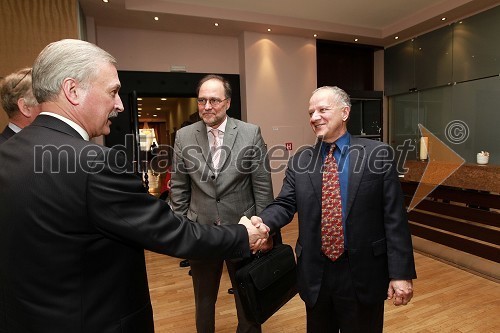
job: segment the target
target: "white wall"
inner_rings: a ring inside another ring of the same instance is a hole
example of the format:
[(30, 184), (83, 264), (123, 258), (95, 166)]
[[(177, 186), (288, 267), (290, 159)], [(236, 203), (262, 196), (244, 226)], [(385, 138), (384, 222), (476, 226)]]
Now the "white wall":
[(186, 66), (187, 72), (200, 73), (218, 73), (239, 74), (238, 53), (238, 39), (234, 37), (226, 37), (205, 35), (174, 33), (159, 31), (127, 29), (97, 26), (97, 44), (117, 58), (119, 70), (153, 71), (162, 72), (169, 72), (172, 65), (181, 65)]
[[(290, 141), (293, 145), (292, 154), (302, 145), (314, 143), (314, 136), (308, 120), (308, 103), (312, 92), (316, 87), (317, 78), (316, 73), (316, 48), (314, 39), (303, 38), (245, 32), (240, 38), (240, 54), (241, 80), (245, 83), (242, 87), (242, 103), (246, 109), (241, 111), (248, 122), (257, 124), (261, 126), (262, 132), (269, 149), (277, 145), (283, 145)], [(273, 172), (273, 184), (275, 195), (279, 193), (284, 175), (284, 169), (279, 172)], [(287, 157), (280, 162), (276, 161), (271, 163), (273, 169), (286, 164)]]

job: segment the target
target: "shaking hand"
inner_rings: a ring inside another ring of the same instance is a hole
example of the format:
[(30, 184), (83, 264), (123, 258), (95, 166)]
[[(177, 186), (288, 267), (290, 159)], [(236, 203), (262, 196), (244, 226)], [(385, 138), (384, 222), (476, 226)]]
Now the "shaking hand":
[(252, 251), (252, 253), (256, 253), (263, 245), (269, 237), (269, 228), (265, 224), (251, 221), (247, 217), (243, 216), (238, 223), (246, 226), (249, 237), (250, 248)]

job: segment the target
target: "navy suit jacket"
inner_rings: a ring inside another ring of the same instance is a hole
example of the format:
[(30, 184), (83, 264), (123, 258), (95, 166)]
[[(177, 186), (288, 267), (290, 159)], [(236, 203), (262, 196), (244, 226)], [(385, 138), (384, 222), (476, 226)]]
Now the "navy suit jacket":
[[(348, 195), (345, 216), (345, 221), (349, 260), (352, 278), (358, 299), (362, 303), (371, 304), (385, 300), (390, 279), (412, 279), (416, 277), (411, 238), (404, 206), (402, 191), (393, 160), (393, 151), (388, 145), (372, 140), (351, 137), (351, 142), (348, 153), (349, 165)], [(299, 235), (295, 250), (297, 255), (298, 273), (298, 287), (301, 297), (308, 306), (313, 306), (317, 300), (322, 281), (325, 258), (321, 251), (321, 219), (322, 161), (319, 144), (298, 152), (290, 159), (281, 191), (276, 200), (259, 215), (272, 231), (282, 227), (290, 222), (296, 212), (298, 213)]]
[(182, 258), (198, 258), (217, 257), (232, 258), (250, 255), (246, 228), (241, 225), (211, 227), (192, 222), (173, 214), (166, 202), (157, 199), (146, 192), (140, 179), (125, 161), (124, 155), (115, 150), (84, 141), (76, 131), (65, 123), (51, 116), (39, 115), (35, 121), (0, 147), (0, 332), (93, 332), (108, 333), (129, 332), (154, 333), (153, 319), (146, 272), (144, 249)]
[(7, 140), (11, 137), (16, 134), (11, 128), (7, 126), (1, 134), (0, 132), (0, 144), (1, 144)]

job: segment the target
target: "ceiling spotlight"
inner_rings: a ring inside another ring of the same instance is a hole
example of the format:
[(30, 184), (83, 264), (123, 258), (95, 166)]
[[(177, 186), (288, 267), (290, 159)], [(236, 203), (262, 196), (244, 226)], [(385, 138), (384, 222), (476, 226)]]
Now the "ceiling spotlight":
[(446, 19), (446, 17), (441, 18), (442, 21), (445, 21)]
[(357, 42), (358, 40), (358, 38), (355, 38), (354, 41)]
[(105, 3), (108, 3), (110, 1), (108, 0), (101, 0)]
[(168, 99), (166, 98), (161, 98), (162, 101), (166, 101)]
[(156, 21), (160, 20), (159, 19), (159, 17), (155, 16), (154, 19)]
[(137, 98), (138, 101), (142, 101), (144, 99), (140, 97)]
[(157, 117), (157, 114), (153, 114), (153, 117)]
[(213, 24), (216, 26), (217, 28), (219, 25), (217, 22)]
[(271, 28), (268, 28), (267, 31), (270, 32), (272, 31)]
[(161, 107), (157, 107), (156, 110), (160, 111), (161, 109)]
[(397, 36), (394, 37), (396, 40), (400, 38)]
[(138, 108), (138, 111), (141, 111), (142, 109), (143, 108)]
[(315, 34), (312, 36), (316, 38), (316, 37), (319, 35)]

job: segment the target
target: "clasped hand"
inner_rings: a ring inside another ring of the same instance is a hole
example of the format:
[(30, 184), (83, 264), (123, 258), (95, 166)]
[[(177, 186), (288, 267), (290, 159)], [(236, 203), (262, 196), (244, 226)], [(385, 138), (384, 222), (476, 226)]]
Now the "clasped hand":
[(402, 305), (407, 305), (410, 301), (413, 296), (413, 287), (412, 280), (391, 280), (389, 284), (387, 300), (393, 299), (393, 304), (397, 306)]
[(251, 251), (255, 254), (258, 250), (266, 250), (268, 242), (270, 228), (264, 224), (260, 218), (253, 216), (251, 220), (244, 216), (240, 219), (239, 224), (244, 225), (247, 229), (249, 239), (249, 243)]

